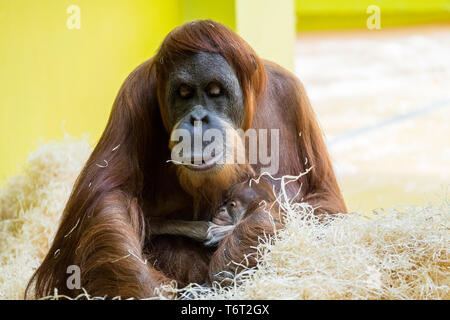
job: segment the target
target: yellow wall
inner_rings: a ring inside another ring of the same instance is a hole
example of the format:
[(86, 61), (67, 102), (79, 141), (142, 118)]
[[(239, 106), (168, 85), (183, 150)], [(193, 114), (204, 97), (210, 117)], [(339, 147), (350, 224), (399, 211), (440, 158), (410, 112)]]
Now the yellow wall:
[(182, 18), (184, 22), (186, 22), (198, 19), (211, 19), (217, 21), (226, 25), (235, 31), (236, 31), (236, 0), (221, 0), (217, 1), (201, 0), (180, 0), (180, 6)]
[(381, 27), (387, 27), (417, 24), (436, 23), (450, 23), (450, 0), (342, 0), (316, 0), (312, 1), (304, 0), (295, 0), (296, 4), (297, 26), (297, 30), (318, 30), (341, 29), (366, 28), (366, 22), (369, 15), (365, 10), (371, 5), (375, 5), (380, 8), (381, 20)]
[[(294, 0), (264, 0), (264, 4), (255, 0), (230, 0), (214, 1), (192, 0), (0, 0), (0, 182), (17, 172), (29, 153), (36, 148), (40, 140), (46, 141), (64, 136), (64, 131), (73, 136), (89, 133), (92, 142), (97, 140), (104, 128), (114, 99), (120, 86), (125, 78), (139, 63), (153, 56), (164, 36), (173, 28), (183, 22), (201, 18), (210, 18), (226, 24), (245, 38), (262, 57), (271, 59), (289, 68), (293, 66), (293, 38)], [(70, 5), (77, 5), (80, 10), (80, 29), (68, 29), (67, 20), (73, 15), (66, 12)]]
[[(285, 0), (281, 1), (267, 0), (237, 0), (236, 11), (236, 28), (238, 33), (245, 39), (246, 39), (256, 52), (263, 58), (274, 61), (286, 68), (292, 71), (294, 67), (295, 24), (295, 7), (294, 0)], [(253, 16), (258, 19), (248, 19)]]
[[(128, 0), (97, 0), (93, 1), (85, 0), (0, 0), (0, 180), (16, 172), (19, 164), (25, 160), (28, 152), (34, 150), (40, 138), (45, 141), (63, 136), (63, 120), (65, 120), (65, 129), (69, 134), (78, 136), (84, 133), (90, 133), (93, 140), (97, 139), (104, 128), (112, 104), (119, 87), (129, 72), (141, 62), (152, 56), (166, 33), (179, 24), (180, 20), (177, 0), (152, 1), (144, 0), (134, 0), (131, 6)], [(66, 25), (69, 15), (66, 11), (70, 4), (77, 4), (80, 9), (81, 28), (69, 30)]]

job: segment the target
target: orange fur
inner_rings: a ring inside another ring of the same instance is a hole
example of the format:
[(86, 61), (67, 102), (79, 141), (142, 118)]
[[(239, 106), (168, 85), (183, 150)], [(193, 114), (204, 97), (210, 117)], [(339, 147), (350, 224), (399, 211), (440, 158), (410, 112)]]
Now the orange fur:
[[(313, 170), (296, 183), (289, 184), (289, 192), (293, 197), (301, 185), (299, 200), (309, 201), (323, 212), (333, 213), (346, 211), (320, 130), (303, 87), (294, 75), (274, 64), (260, 59), (247, 43), (227, 27), (207, 19), (186, 24), (175, 29), (164, 40), (156, 56), (136, 68), (126, 79), (119, 92), (102, 136), (78, 178), (63, 214), (59, 229), (48, 254), (30, 281), (27, 292), (37, 298), (52, 294), (55, 287), (62, 294), (75, 297), (80, 291), (67, 289), (67, 266), (77, 264), (82, 268), (82, 285), (92, 295), (142, 298), (152, 296), (154, 288), (174, 278), (181, 284), (208, 281), (208, 269), (214, 277), (220, 270), (229, 270), (230, 260), (240, 261), (257, 242), (257, 236), (274, 229), (267, 214), (256, 212), (240, 223), (229, 237), (225, 238), (217, 251), (179, 237), (152, 237), (148, 231), (148, 218), (192, 220), (197, 214), (199, 219), (209, 220), (208, 214), (224, 190), (244, 177), (247, 166), (236, 167), (231, 165), (211, 176), (201, 178), (182, 172), (173, 164), (166, 161), (170, 158), (168, 125), (166, 121), (163, 90), (168, 71), (177, 58), (203, 51), (221, 54), (235, 70), (243, 93), (246, 110), (243, 128), (268, 129), (275, 128), (280, 130), (280, 169), (278, 175), (297, 175), (307, 168), (304, 164), (306, 157)], [(259, 174), (261, 167), (253, 164), (250, 171)], [(53, 255), (59, 249), (59, 255)]]

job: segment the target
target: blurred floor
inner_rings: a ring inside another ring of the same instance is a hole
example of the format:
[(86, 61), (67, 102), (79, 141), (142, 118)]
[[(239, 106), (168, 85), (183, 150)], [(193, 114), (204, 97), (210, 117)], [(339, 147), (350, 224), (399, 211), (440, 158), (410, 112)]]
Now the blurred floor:
[(426, 204), (447, 189), (450, 183), (450, 25), (443, 26), (411, 27), (391, 30), (339, 32), (300, 34), (297, 41), (295, 72), (304, 84), (325, 134), (340, 185), (350, 211), (368, 210), (400, 204)]

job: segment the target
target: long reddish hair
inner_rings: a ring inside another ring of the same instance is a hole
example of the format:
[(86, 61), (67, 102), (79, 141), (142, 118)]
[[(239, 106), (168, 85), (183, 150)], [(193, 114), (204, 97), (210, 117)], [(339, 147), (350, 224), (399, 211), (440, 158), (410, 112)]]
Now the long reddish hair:
[[(200, 52), (217, 53), (224, 57), (236, 73), (242, 90), (246, 109), (243, 128), (277, 128), (281, 130), (280, 174), (297, 174), (305, 170), (304, 158), (314, 166), (302, 188), (302, 197), (330, 213), (346, 211), (320, 130), (303, 88), (297, 79), (280, 67), (261, 61), (248, 44), (224, 25), (208, 20), (186, 23), (168, 34), (156, 55), (136, 68), (125, 80), (114, 103), (106, 128), (77, 180), (63, 213), (60, 225), (48, 254), (29, 282), (26, 292), (30, 291), (34, 283), (34, 297), (42, 297), (53, 293), (54, 288), (58, 288), (60, 294), (72, 296), (79, 294), (81, 290), (71, 290), (66, 286), (67, 266), (78, 265), (81, 270), (82, 287), (90, 294), (99, 296), (146, 297), (152, 296), (156, 287), (170, 280), (150, 263), (142, 263), (151, 257), (147, 247), (149, 232), (146, 225), (146, 217), (154, 213), (165, 199), (155, 198), (162, 195), (161, 189), (170, 193), (172, 204), (192, 205), (192, 199), (181, 189), (180, 182), (173, 165), (166, 162), (171, 157), (168, 146), (170, 129), (166, 121), (163, 90), (169, 70), (180, 57)], [(201, 280), (209, 264), (220, 271), (231, 261), (242, 260), (241, 253), (257, 245), (258, 235), (271, 230), (272, 224), (262, 221), (263, 217), (253, 215), (248, 228), (244, 224), (210, 257), (201, 246), (194, 246), (196, 250), (184, 251), (181, 244), (177, 250), (156, 252), (159, 264), (173, 269), (173, 264), (179, 266), (175, 273), (195, 273)], [(212, 181), (206, 187), (210, 189), (217, 188)], [(187, 272), (194, 260), (194, 271)], [(184, 255), (190, 263), (180, 258)], [(250, 226), (255, 232), (248, 232)]]
[(163, 90), (168, 71), (178, 57), (199, 52), (211, 52), (221, 54), (235, 70), (243, 91), (246, 110), (244, 127), (251, 127), (255, 102), (263, 93), (265, 86), (265, 71), (262, 62), (247, 43), (227, 27), (210, 20), (186, 23), (167, 35), (156, 55), (136, 68), (125, 80), (115, 100), (105, 130), (77, 179), (63, 213), (59, 227), (48, 254), (29, 282), (25, 295), (29, 292), (33, 283), (35, 297), (41, 297), (53, 293), (53, 288), (58, 288), (60, 293), (70, 295), (80, 292), (66, 289), (67, 267), (74, 264), (80, 266), (85, 289), (91, 294), (102, 294), (119, 290), (127, 297), (151, 296), (156, 283), (167, 280), (163, 275), (147, 265), (124, 258), (132, 253), (143, 262), (146, 256), (143, 252), (147, 235), (143, 209), (144, 197), (160, 187), (155, 182), (167, 168), (168, 150), (168, 127), (164, 128), (165, 120), (165, 109), (162, 104)]

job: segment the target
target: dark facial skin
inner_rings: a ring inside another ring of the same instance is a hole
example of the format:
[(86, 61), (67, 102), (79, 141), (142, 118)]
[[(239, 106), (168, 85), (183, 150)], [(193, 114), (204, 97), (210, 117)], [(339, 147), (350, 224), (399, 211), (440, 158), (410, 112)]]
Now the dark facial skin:
[[(199, 132), (204, 134), (206, 130), (211, 129), (219, 130), (222, 141), (226, 145), (226, 127), (241, 128), (245, 114), (245, 109), (240, 84), (233, 69), (221, 55), (212, 53), (198, 53), (191, 56), (186, 57), (174, 63), (174, 68), (169, 72), (166, 88), (166, 105), (169, 122), (173, 129), (180, 129), (187, 130), (191, 137), (191, 152), (183, 152), (183, 157), (196, 161), (194, 166), (184, 166), (189, 170), (198, 172), (221, 167), (219, 161), (223, 156), (223, 151), (215, 151), (205, 158), (202, 150), (215, 140), (216, 132), (212, 139), (200, 137)], [(194, 140), (203, 141), (195, 150)], [(226, 150), (224, 145), (220, 144), (221, 150)], [(197, 148), (202, 147), (201, 151)]]
[(168, 116), (172, 126), (178, 123), (178, 127), (183, 126), (190, 128), (192, 119), (203, 122), (204, 126), (223, 129), (220, 125), (219, 119), (227, 122), (235, 128), (241, 128), (245, 112), (241, 88), (239, 82), (233, 69), (221, 55), (213, 53), (202, 53), (195, 54), (175, 63), (175, 67), (169, 72), (166, 88), (166, 103)]

